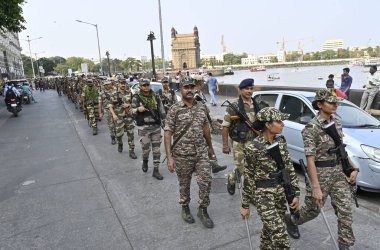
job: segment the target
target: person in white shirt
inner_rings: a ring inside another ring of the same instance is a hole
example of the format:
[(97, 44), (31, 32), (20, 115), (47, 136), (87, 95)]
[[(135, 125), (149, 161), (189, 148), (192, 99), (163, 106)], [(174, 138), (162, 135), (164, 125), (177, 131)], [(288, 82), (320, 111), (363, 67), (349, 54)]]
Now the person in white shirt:
[(377, 71), (377, 66), (371, 66), (370, 69), (370, 73), (368, 77), (368, 83), (364, 85), (363, 84), (364, 91), (361, 99), (360, 108), (366, 111), (368, 111), (371, 109), (372, 103), (375, 98), (377, 93), (379, 92), (380, 82), (380, 75)]

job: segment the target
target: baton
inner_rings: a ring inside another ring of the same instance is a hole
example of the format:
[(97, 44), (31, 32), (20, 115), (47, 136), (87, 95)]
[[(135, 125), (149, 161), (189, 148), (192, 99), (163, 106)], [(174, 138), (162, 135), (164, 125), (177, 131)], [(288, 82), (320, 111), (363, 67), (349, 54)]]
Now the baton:
[[(237, 185), (239, 190), (241, 201), (243, 202), (242, 190), (240, 189), (242, 188), (241, 177), (240, 173), (238, 169), (235, 169), (235, 173), (236, 179), (238, 185)], [(248, 236), (249, 243), (250, 247), (251, 250), (253, 250), (252, 244), (250, 231), (248, 223), (248, 219), (244, 218), (246, 219), (244, 219)]]
[[(325, 214), (323, 208), (319, 206), (319, 204), (316, 205), (320, 208), (321, 213), (326, 225), (330, 235), (332, 239), (336, 249), (339, 250), (338, 244), (337, 243), (332, 233), (332, 231), (330, 226), (328, 222)], [(312, 190), (313, 188), (310, 178), (307, 173), (305, 166), (305, 165), (302, 159), (299, 160), (302, 169), (305, 175), (305, 177), (311, 188)]]

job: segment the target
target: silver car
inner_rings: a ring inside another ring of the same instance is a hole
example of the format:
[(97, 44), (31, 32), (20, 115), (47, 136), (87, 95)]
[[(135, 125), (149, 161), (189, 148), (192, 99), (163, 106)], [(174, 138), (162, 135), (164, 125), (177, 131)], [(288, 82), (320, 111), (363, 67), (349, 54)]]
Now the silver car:
[[(346, 145), (347, 152), (354, 164), (359, 167), (360, 171), (357, 177), (357, 185), (364, 190), (374, 192), (380, 192), (380, 121), (376, 119), (349, 101), (344, 100), (339, 103), (337, 110), (337, 117), (343, 125), (344, 136), (343, 141)], [(259, 91), (253, 93), (253, 97), (260, 107), (271, 106), (275, 107), (281, 111), (290, 114), (289, 120), (284, 121), (283, 134), (287, 141), (292, 161), (298, 163), (300, 158), (305, 160), (303, 140), (301, 132), (304, 127), (312, 118), (316, 116), (318, 111), (314, 110), (311, 104), (315, 96), (315, 92), (287, 91)]]

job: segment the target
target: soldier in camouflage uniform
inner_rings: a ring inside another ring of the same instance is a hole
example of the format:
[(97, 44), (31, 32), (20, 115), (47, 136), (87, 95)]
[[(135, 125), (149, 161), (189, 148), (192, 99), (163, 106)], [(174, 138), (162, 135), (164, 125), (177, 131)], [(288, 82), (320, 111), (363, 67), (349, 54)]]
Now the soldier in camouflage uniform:
[(178, 101), (174, 89), (169, 89), (169, 82), (167, 78), (163, 78), (162, 83), (163, 88), (161, 92), (160, 93), (160, 97), (162, 101), (166, 114), (167, 113), (170, 107)]
[(161, 152), (160, 153), (161, 137), (161, 122), (166, 116), (162, 103), (158, 95), (155, 94), (151, 89), (149, 80), (140, 79), (139, 84), (139, 90), (132, 98), (131, 108), (129, 108), (129, 114), (135, 117), (137, 128), (138, 126), (138, 134), (140, 138), (140, 142), (142, 147), (143, 162), (142, 167), (143, 172), (148, 172), (148, 162), (150, 149), (152, 146), (153, 158), (153, 163), (154, 167), (152, 176), (159, 180), (163, 180), (163, 176), (159, 172), (159, 168)]
[(99, 97), (99, 109), (100, 115), (98, 116), (102, 119), (104, 115), (109, 129), (111, 139), (111, 143), (112, 145), (116, 144), (116, 140), (115, 135), (116, 137), (115, 128), (115, 124), (113, 120), (112, 119), (112, 115), (109, 110), (109, 105), (111, 102), (111, 97), (113, 93), (113, 88), (112, 90), (111, 82), (107, 80), (103, 84), (103, 90)]
[[(222, 125), (223, 154), (229, 154), (231, 150), (228, 141), (228, 136), (233, 137), (232, 147), (235, 167), (241, 175), (243, 174), (245, 165), (243, 149), (249, 146), (256, 135), (245, 123), (241, 122), (239, 118), (230, 107), (227, 107)], [(242, 81), (239, 85), (240, 93), (239, 98), (238, 98), (230, 102), (238, 108), (240, 112), (245, 112), (252, 123), (256, 120), (255, 116), (258, 109), (257, 104), (253, 101), (251, 97), (253, 92), (253, 88), (254, 80), (249, 78)], [(235, 170), (228, 174), (227, 192), (232, 195), (235, 193), (235, 180), (236, 182)], [(236, 130), (231, 131), (235, 126), (238, 136), (232, 136), (231, 133)]]
[(112, 114), (112, 118), (115, 123), (116, 129), (116, 137), (118, 144), (118, 151), (121, 152), (123, 151), (123, 143), (122, 138), (124, 134), (124, 129), (127, 125), (127, 131), (129, 150), (129, 156), (133, 159), (137, 159), (134, 150), (135, 146), (134, 141), (134, 130), (133, 132), (134, 127), (132, 117), (128, 114), (128, 110), (131, 104), (132, 97), (130, 92), (126, 90), (126, 83), (120, 83), (118, 91), (114, 92), (111, 98), (112, 101), (109, 105), (110, 113)]
[[(199, 201), (198, 216), (205, 227), (212, 228), (214, 224), (207, 212), (207, 208), (210, 203), (209, 195), (211, 187), (211, 172), (209, 158), (215, 153), (212, 146), (210, 130), (207, 117), (207, 108), (200, 102), (193, 100), (195, 83), (187, 80), (180, 84), (180, 88), (182, 100), (172, 106), (168, 113), (165, 128), (165, 146), (168, 168), (170, 172), (176, 171), (178, 178), (180, 189), (180, 198), (179, 202), (182, 206), (182, 218), (188, 223), (194, 223), (194, 219), (190, 212), (189, 206), (190, 198), (190, 187), (192, 174), (195, 173), (197, 182), (199, 187)], [(175, 144), (171, 149), (172, 136)]]
[(249, 206), (252, 198), (257, 210), (263, 224), (261, 235), (260, 249), (290, 249), (290, 243), (284, 220), (284, 216), (287, 209), (286, 202), (285, 191), (280, 181), (272, 176), (273, 173), (278, 172), (278, 167), (273, 158), (268, 155), (266, 148), (274, 143), (278, 143), (281, 155), (285, 164), (285, 168), (289, 170), (293, 190), (295, 194), (292, 204), (288, 205), (294, 210), (298, 210), (300, 191), (298, 184), (298, 178), (294, 171), (293, 165), (290, 158), (285, 138), (277, 135), (281, 133), (283, 128), (283, 121), (289, 117), (289, 114), (285, 114), (272, 107), (267, 107), (259, 111), (257, 115), (257, 126), (263, 133), (254, 139), (253, 143), (244, 148), (244, 153), (246, 164), (244, 171), (244, 182), (242, 207), (240, 211), (244, 219), (248, 219), (250, 214)]
[(90, 127), (94, 128), (93, 129), (93, 135), (97, 135), (97, 122), (99, 114), (98, 109), (98, 98), (99, 98), (97, 89), (94, 85), (92, 79), (87, 79), (87, 85), (84, 89), (82, 93), (82, 103), (84, 103), (84, 107), (86, 110), (87, 115)]
[[(319, 110), (319, 114), (315, 117), (307, 124), (302, 132), (305, 153), (307, 161), (308, 173), (312, 183), (313, 191), (308, 184), (306, 188), (305, 204), (300, 210), (300, 215), (299, 219), (293, 218), (289, 218), (288, 223), (288, 231), (291, 236), (293, 226), (291, 222), (300, 225), (317, 217), (326, 200), (330, 195), (332, 205), (338, 220), (338, 241), (340, 249), (349, 249), (349, 247), (354, 245), (355, 239), (352, 228), (352, 199), (348, 183), (355, 183), (358, 170), (354, 167), (350, 177), (346, 177), (342, 169), (341, 163), (337, 161), (337, 156), (328, 152), (330, 148), (335, 148), (335, 144), (332, 138), (324, 131), (323, 127), (331, 122), (335, 122), (335, 126), (342, 139), (343, 137), (342, 127), (339, 121), (334, 115), (336, 111), (338, 98), (334, 96), (327, 89), (317, 90), (313, 107), (317, 110)], [(353, 162), (349, 160), (351, 166), (354, 166)]]

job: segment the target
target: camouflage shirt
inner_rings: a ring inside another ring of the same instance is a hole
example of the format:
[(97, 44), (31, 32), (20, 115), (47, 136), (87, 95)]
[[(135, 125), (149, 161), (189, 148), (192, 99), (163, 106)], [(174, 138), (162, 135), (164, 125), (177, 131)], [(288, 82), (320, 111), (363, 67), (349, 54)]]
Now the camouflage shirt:
[(100, 95), (99, 98), (99, 103), (101, 103), (102, 104), (104, 109), (109, 109), (109, 105), (111, 102), (111, 98), (113, 90), (111, 89), (108, 90), (104, 89)]
[[(252, 123), (256, 120), (256, 116), (255, 109), (253, 103), (248, 103), (244, 102), (244, 105), (245, 111), (249, 119)], [(224, 117), (224, 119), (222, 125), (224, 127), (230, 127), (232, 122), (231, 117), (232, 116), (237, 116), (233, 110), (229, 107), (227, 107), (226, 110)], [(253, 139), (255, 136), (254, 132), (249, 129), (248, 132), (249, 133), (248, 136), (249, 139)], [(240, 98), (237, 98), (231, 101), (231, 103), (237, 107), (238, 107), (239, 99)]]
[(124, 116), (128, 115), (128, 112), (125, 111), (127, 110), (120, 105), (122, 104), (131, 104), (132, 100), (132, 97), (131, 92), (127, 91), (123, 94), (119, 91), (116, 91), (112, 93), (110, 104), (109, 102), (108, 107), (112, 107), (115, 113), (119, 116)]
[[(327, 125), (329, 122), (323, 118), (319, 115), (315, 116), (305, 127), (302, 131), (302, 133), (304, 144), (305, 156), (315, 156), (315, 160), (319, 161), (332, 160), (337, 160), (336, 154), (329, 154), (328, 151), (331, 148), (335, 148), (335, 144), (332, 138), (323, 130), (323, 126)], [(332, 121), (334, 121), (338, 132), (343, 139), (342, 127), (340, 123), (336, 118), (332, 117)]]
[[(246, 162), (246, 166), (244, 170), (244, 178), (243, 197), (242, 208), (249, 208), (249, 203), (250, 203), (253, 192), (256, 188), (255, 181), (272, 179), (271, 173), (278, 171), (277, 165), (273, 159), (266, 153), (265, 148), (271, 145), (271, 144), (262, 134), (254, 139), (254, 143), (251, 144), (244, 149), (244, 153)], [(298, 183), (298, 179), (294, 171), (293, 163), (291, 161), (286, 142), (285, 138), (281, 136), (276, 137), (274, 142), (278, 142), (280, 150), (281, 155), (286, 166), (285, 167), (290, 170), (291, 183), (296, 196), (300, 196), (300, 191)], [(266, 188), (266, 191), (275, 193), (285, 195), (285, 192), (282, 186), (278, 185), (277, 187), (270, 188)], [(255, 144), (259, 145), (261, 147), (259, 149)]]
[[(205, 105), (199, 102), (194, 101), (194, 105), (190, 108), (182, 101), (181, 101), (174, 104), (170, 109), (167, 115), (166, 120), (164, 131), (171, 131), (173, 137), (173, 141), (176, 141), (180, 134), (182, 134), (185, 129), (191, 121), (192, 124), (187, 131), (181, 138), (175, 146), (172, 153), (175, 155), (179, 156), (196, 155), (199, 150), (203, 151), (204, 149), (202, 145), (206, 146), (206, 142), (203, 135), (203, 128), (208, 122), (207, 116), (206, 114), (207, 110)], [(193, 115), (195, 116), (193, 121)]]

